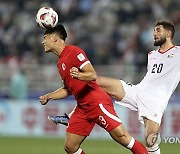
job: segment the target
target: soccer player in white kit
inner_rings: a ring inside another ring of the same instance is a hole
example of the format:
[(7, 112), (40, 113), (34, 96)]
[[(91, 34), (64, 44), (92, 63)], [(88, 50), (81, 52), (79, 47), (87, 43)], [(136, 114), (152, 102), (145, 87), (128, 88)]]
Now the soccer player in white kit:
[(150, 51), (148, 55), (148, 59), (147, 72), (144, 78), (140, 83), (136, 85), (128, 84), (121, 80), (111, 78), (103, 77), (99, 77), (97, 81), (100, 86), (110, 95), (116, 100), (115, 103), (122, 105), (138, 112), (140, 122), (144, 123), (145, 127), (145, 139), (147, 148), (149, 154), (160, 154), (160, 149), (158, 144), (159, 132), (162, 117), (171, 96), (178, 84), (180, 80), (180, 46), (175, 46), (172, 41), (175, 31), (173, 24), (167, 21), (158, 21), (155, 26), (153, 34), (154, 40), (154, 46), (158, 46), (161, 47), (157, 50)]

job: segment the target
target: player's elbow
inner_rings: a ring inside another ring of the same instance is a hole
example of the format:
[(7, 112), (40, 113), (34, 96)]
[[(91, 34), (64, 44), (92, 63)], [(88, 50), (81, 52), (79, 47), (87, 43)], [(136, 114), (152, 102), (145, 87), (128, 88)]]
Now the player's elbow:
[(103, 77), (99, 76), (97, 76), (96, 79), (97, 84), (100, 86), (102, 85), (102, 83)]

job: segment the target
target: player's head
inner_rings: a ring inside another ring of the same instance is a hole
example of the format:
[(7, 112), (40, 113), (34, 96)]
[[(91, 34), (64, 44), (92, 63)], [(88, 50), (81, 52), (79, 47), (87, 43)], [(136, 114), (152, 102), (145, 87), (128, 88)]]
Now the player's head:
[(63, 25), (59, 24), (58, 25), (52, 28), (47, 29), (44, 34), (44, 38), (43, 42), (42, 42), (45, 48), (45, 52), (49, 52), (54, 50), (56, 46), (57, 44), (57, 46), (61, 46), (61, 44), (63, 44), (67, 37), (67, 33)]
[(63, 25), (59, 24), (58, 25), (52, 28), (47, 29), (44, 34), (44, 35), (49, 34), (57, 34), (59, 38), (60, 38), (65, 41), (67, 37), (67, 33)]
[(154, 46), (161, 46), (168, 40), (170, 40), (171, 41), (174, 36), (175, 32), (175, 30), (174, 25), (170, 22), (162, 20), (163, 21), (157, 21), (157, 23), (155, 24), (153, 36), (154, 36)]

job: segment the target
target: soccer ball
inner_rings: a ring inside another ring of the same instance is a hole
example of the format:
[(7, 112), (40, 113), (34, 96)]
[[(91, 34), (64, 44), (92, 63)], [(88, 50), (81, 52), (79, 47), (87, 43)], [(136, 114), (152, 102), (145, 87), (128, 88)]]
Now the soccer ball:
[(39, 9), (36, 16), (36, 21), (40, 27), (48, 29), (49, 28), (51, 28), (56, 26), (58, 22), (58, 14), (50, 7), (43, 7)]

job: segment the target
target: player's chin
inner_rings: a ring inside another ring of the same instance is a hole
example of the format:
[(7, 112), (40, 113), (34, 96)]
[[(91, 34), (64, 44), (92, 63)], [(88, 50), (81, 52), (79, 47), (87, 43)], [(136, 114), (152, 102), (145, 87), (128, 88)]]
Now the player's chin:
[(45, 52), (47, 53), (52, 51), (50, 49), (46, 49), (45, 47)]
[(154, 46), (159, 46), (160, 44), (158, 41), (154, 41)]

